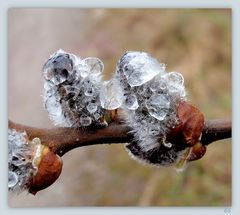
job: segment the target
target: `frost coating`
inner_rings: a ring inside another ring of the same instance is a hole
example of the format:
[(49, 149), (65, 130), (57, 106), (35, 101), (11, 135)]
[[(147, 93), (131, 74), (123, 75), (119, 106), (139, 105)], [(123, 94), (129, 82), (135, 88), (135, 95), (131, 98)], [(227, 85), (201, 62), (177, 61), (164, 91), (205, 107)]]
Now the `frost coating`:
[(37, 171), (37, 167), (33, 165), (32, 161), (34, 160), (34, 152), (36, 148), (35, 149), (36, 146), (30, 142), (28, 142), (25, 132), (17, 132), (16, 130), (12, 129), (8, 129), (8, 188), (10, 191), (19, 192), (28, 189), (29, 184), (31, 179)]
[(62, 49), (56, 52), (48, 59), (43, 68), (44, 81), (44, 101), (45, 107), (49, 114), (50, 119), (54, 122), (55, 125), (60, 125), (70, 127), (83, 127), (91, 125), (102, 125), (101, 118), (104, 115), (105, 111), (100, 102), (100, 93), (103, 89), (101, 74), (103, 72), (104, 66), (102, 62), (98, 58), (90, 57), (82, 59), (72, 54), (64, 52)]
[(126, 144), (126, 147), (132, 157), (142, 161), (156, 165), (162, 165), (164, 166), (176, 164), (182, 157), (184, 155), (185, 149), (166, 141), (167, 135), (171, 128), (172, 128), (178, 124), (177, 109), (179, 102), (186, 99), (185, 96), (186, 95), (183, 76), (179, 73), (175, 72), (167, 72), (165, 64), (162, 64), (148, 54), (143, 52), (127, 52), (122, 56), (117, 65), (116, 73), (114, 78), (116, 83), (120, 86), (123, 95), (122, 107), (126, 113), (126, 124), (132, 127), (135, 139), (130, 143)]

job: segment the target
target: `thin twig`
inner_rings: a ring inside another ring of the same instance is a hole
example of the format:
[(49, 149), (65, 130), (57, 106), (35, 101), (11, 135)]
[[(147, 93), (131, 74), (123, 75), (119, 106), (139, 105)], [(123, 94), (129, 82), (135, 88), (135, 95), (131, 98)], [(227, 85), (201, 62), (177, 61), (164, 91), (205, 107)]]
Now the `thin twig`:
[[(26, 131), (27, 135), (30, 140), (36, 137), (40, 138), (43, 144), (48, 146), (56, 153), (61, 156), (62, 156), (67, 152), (75, 148), (85, 146), (100, 144), (125, 143), (130, 141), (133, 137), (130, 132), (131, 128), (122, 124), (118, 122), (112, 122), (108, 127), (104, 128), (79, 129), (73, 128), (58, 128), (48, 129), (31, 127), (24, 125), (18, 124), (9, 120), (9, 128), (18, 130), (19, 131)], [(200, 142), (205, 145), (207, 145), (215, 141), (224, 139), (231, 138), (231, 120), (206, 120), (202, 134)]]
[(213, 120), (207, 120), (205, 123), (202, 134), (201, 141), (202, 144), (207, 145), (218, 140), (229, 138), (231, 138), (232, 134), (232, 124), (231, 120), (221, 119), (217, 119)]

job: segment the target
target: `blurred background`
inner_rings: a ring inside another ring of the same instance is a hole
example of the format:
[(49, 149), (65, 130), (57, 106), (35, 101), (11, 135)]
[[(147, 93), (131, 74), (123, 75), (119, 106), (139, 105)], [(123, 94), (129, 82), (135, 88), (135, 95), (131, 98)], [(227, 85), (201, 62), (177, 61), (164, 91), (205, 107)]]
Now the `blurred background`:
[[(94, 56), (100, 58), (105, 64), (104, 78), (110, 78), (114, 71), (117, 61), (127, 50), (142, 51), (148, 52), (160, 61), (167, 64), (168, 71), (176, 71), (182, 73), (185, 78), (185, 84), (188, 91), (188, 99), (204, 113), (207, 119), (218, 118), (231, 118), (231, 10), (227, 9), (30, 9), (21, 9), (13, 8), (8, 10), (8, 102), (9, 118), (16, 122), (32, 126), (49, 128), (53, 126), (44, 110), (42, 100), (43, 84), (41, 70), (44, 63), (52, 53), (61, 48), (82, 57)], [(16, 207), (67, 206), (231, 206), (231, 139), (209, 145), (206, 155), (200, 160), (190, 163), (184, 172), (179, 173), (173, 168), (156, 168), (141, 164), (131, 159), (126, 152), (123, 145), (103, 145), (84, 147), (73, 150), (63, 156), (64, 165), (62, 173), (57, 181), (53, 185), (34, 196), (26, 193), (9, 196), (9, 206)]]

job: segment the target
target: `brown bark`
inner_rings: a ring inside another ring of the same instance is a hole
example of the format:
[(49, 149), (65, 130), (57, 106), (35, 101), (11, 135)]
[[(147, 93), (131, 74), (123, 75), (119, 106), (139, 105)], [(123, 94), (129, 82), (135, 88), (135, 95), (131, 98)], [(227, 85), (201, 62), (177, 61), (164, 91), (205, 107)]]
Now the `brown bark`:
[[(130, 132), (130, 127), (123, 125), (118, 122), (112, 122), (108, 127), (104, 128), (88, 128), (83, 129), (79, 128), (56, 128), (48, 129), (31, 127), (24, 125), (18, 124), (9, 120), (9, 128), (19, 130), (26, 131), (30, 140), (36, 137), (40, 138), (42, 143), (50, 147), (52, 151), (56, 153), (60, 156), (63, 156), (68, 151), (78, 147), (100, 144), (104, 144), (123, 143), (129, 142), (133, 137)], [(206, 120), (202, 132), (201, 140), (200, 141), (203, 145), (207, 145), (218, 140), (226, 139), (227, 138), (231, 138), (231, 120), (225, 120), (219, 119), (217, 120)]]

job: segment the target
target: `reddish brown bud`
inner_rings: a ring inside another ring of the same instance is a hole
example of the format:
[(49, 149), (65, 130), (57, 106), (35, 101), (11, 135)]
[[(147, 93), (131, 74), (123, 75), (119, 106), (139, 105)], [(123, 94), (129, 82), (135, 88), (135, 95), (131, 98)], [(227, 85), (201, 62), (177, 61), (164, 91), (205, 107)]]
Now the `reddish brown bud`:
[(171, 142), (177, 142), (181, 144), (183, 144), (187, 146), (192, 146), (196, 144), (198, 142), (202, 132), (204, 125), (204, 117), (202, 113), (195, 107), (191, 105), (186, 102), (182, 102), (178, 107), (177, 113), (180, 121), (179, 125), (178, 125), (174, 128), (173, 128), (168, 136), (168, 140)]
[(182, 103), (181, 102), (178, 108), (178, 116), (180, 120), (183, 125), (183, 130), (182, 130), (185, 140), (188, 145), (192, 146), (198, 142), (202, 132), (204, 125), (204, 116), (200, 111), (200, 110), (193, 106), (185, 102)]
[(44, 146), (43, 150), (42, 151), (41, 157), (38, 162), (38, 168), (37, 172), (34, 176), (30, 185), (29, 192), (35, 195), (37, 192), (48, 187), (49, 186), (54, 183), (59, 176), (61, 172), (62, 168), (62, 161), (60, 157), (52, 152), (47, 146)]
[(206, 146), (203, 145), (199, 142), (195, 144), (191, 149), (191, 151), (188, 157), (187, 156), (187, 161), (192, 161), (197, 160), (203, 157), (206, 152), (207, 149)]

